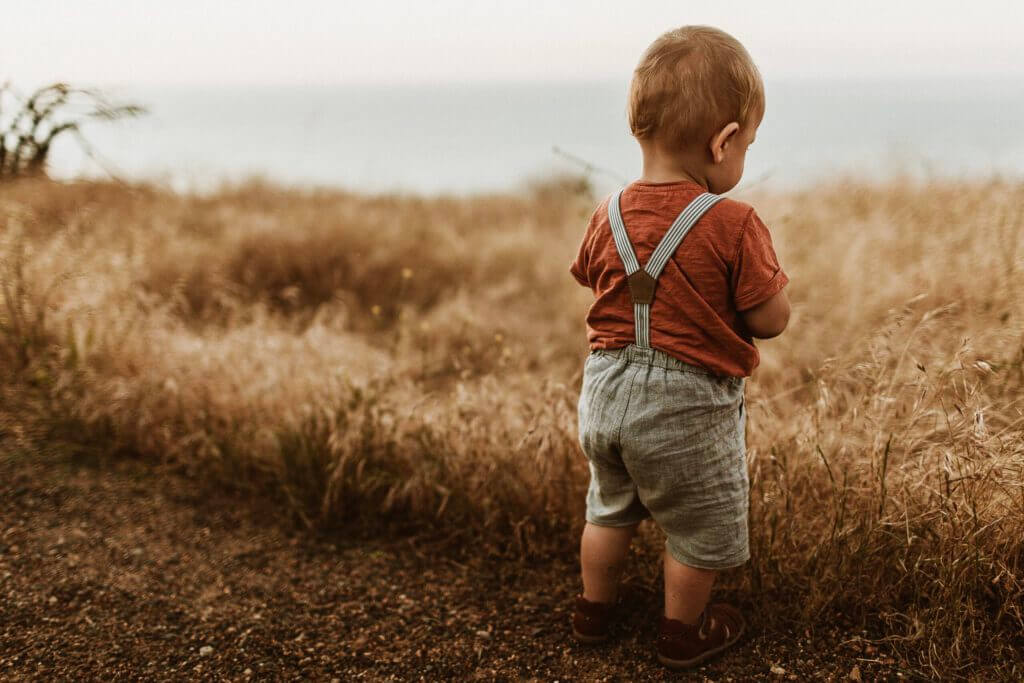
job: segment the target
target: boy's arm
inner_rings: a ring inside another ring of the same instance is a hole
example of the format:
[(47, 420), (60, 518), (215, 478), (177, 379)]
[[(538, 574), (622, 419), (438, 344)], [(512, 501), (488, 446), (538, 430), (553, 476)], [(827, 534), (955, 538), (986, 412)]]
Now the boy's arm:
[(762, 303), (740, 313), (747, 328), (753, 337), (764, 339), (775, 337), (784, 331), (788, 323), (791, 311), (789, 301), (785, 291), (781, 290), (777, 293)]
[(788, 277), (779, 264), (768, 229), (755, 212), (751, 210), (744, 225), (734, 261), (733, 281), (735, 306), (747, 330), (753, 337), (765, 339), (777, 336), (786, 328), (790, 315), (790, 304), (784, 288), (788, 283)]
[(570, 267), (570, 272), (579, 284), (586, 287), (591, 287), (588, 274), (590, 257), (591, 243), (591, 238), (594, 232), (595, 225), (599, 220), (599, 216), (606, 202), (602, 202), (594, 211), (586, 228), (575, 258)]

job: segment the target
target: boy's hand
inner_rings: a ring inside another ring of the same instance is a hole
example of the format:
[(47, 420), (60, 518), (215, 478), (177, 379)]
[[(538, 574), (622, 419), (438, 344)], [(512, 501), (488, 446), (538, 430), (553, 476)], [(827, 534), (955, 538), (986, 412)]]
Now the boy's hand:
[(753, 337), (765, 339), (777, 336), (786, 328), (790, 315), (790, 304), (784, 289), (767, 300), (749, 309), (740, 312), (746, 326)]

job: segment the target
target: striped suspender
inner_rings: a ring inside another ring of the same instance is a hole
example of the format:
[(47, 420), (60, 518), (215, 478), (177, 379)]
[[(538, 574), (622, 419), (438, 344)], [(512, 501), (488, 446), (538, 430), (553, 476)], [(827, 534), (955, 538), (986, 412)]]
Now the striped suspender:
[(677, 217), (656, 248), (645, 266), (641, 269), (625, 229), (620, 210), (621, 189), (611, 197), (608, 206), (609, 219), (617, 252), (624, 265), (634, 307), (636, 346), (650, 349), (650, 305), (653, 298), (656, 282), (668, 260), (676, 250), (688, 232), (704, 214), (708, 210), (724, 197), (706, 192), (695, 198)]

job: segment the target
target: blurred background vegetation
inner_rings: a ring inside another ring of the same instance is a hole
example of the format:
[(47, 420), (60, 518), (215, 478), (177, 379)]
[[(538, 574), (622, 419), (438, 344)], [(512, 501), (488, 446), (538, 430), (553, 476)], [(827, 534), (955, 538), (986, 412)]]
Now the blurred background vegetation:
[(49, 157), (55, 142), (64, 137), (73, 137), (88, 155), (99, 162), (81, 128), (88, 121), (112, 121), (139, 116), (147, 112), (141, 105), (112, 102), (101, 90), (90, 88), (77, 88), (65, 83), (55, 83), (38, 88), (29, 96), (20, 95), (8, 81), (0, 87), (0, 182), (19, 177), (45, 174)]
[[(596, 200), (584, 178), (566, 177), (530, 184), (517, 191), (464, 198), (358, 194), (330, 189), (288, 190), (259, 179), (225, 184), (209, 195), (176, 194), (144, 183), (68, 182), (31, 178), (0, 186), (2, 435), (5, 442), (61, 451), (96, 463), (119, 457), (141, 458), (280, 502), (302, 526), (348, 533), (434, 532), (523, 557), (573, 550), (581, 521), (587, 470), (576, 440), (576, 401), (585, 346), (582, 323), (590, 295), (569, 276), (568, 267)], [(878, 625), (895, 651), (938, 677), (980, 666), (996, 672), (1021, 649), (1024, 516), (1024, 319), (1021, 307), (1024, 184), (1006, 181), (868, 184), (846, 178), (793, 193), (747, 193), (771, 226), (792, 281), (793, 334), (761, 344), (764, 361), (749, 386), (752, 562), (725, 577), (725, 588), (756, 589), (763, 618), (791, 630), (840, 613)], [(639, 552), (651, 582), (656, 581), (661, 536), (646, 526)]]

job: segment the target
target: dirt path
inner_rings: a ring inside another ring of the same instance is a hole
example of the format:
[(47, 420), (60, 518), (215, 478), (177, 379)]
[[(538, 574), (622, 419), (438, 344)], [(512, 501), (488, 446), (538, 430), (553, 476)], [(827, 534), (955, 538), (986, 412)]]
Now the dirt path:
[(159, 474), (134, 461), (85, 466), (0, 451), (0, 679), (52, 679), (407, 680), (768, 680), (847, 679), (855, 665), (864, 680), (900, 679), (892, 662), (850, 634), (834, 630), (815, 645), (778, 633), (760, 634), (752, 605), (752, 633), (735, 651), (684, 677), (664, 670), (653, 658), (650, 641), (660, 596), (630, 584), (624, 595), (637, 607), (619, 627), (614, 642), (603, 649), (586, 649), (567, 638), (568, 605), (578, 583), (573, 552), (535, 566), (433, 551), (423, 539), (364, 541), (313, 538), (274, 521), (274, 511), (235, 495), (202, 493), (200, 485), (179, 475)]

